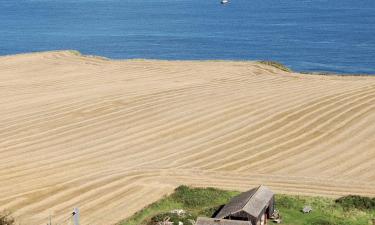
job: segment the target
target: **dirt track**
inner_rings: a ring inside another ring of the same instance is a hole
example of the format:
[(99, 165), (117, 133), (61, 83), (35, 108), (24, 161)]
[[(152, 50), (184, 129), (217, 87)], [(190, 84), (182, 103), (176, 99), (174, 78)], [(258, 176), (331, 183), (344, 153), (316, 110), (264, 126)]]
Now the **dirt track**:
[(350, 77), (303, 75), (283, 72), (275, 68), (252, 62), (179, 62), (134, 60), (126, 61), (114, 61), (78, 55), (68, 51), (0, 57), (0, 207), (13, 210), (23, 225), (46, 224), (49, 213), (53, 215), (54, 224), (64, 221), (73, 207), (80, 207), (82, 225), (108, 225), (128, 216), (167, 193), (180, 184), (189, 184), (199, 186), (213, 186), (230, 189), (245, 190), (261, 183), (268, 185), (277, 192), (313, 195), (331, 195), (358, 194), (375, 196), (375, 77)]

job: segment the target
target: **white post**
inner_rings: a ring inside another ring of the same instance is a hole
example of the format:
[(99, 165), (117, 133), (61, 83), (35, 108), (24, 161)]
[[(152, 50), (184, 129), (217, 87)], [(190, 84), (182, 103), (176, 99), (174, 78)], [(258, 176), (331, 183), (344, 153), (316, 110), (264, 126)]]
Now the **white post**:
[(74, 225), (79, 225), (79, 219), (80, 215), (79, 210), (78, 208), (74, 208), (73, 211), (72, 215), (73, 213), (73, 219)]
[(48, 217), (48, 220), (47, 225), (52, 225), (52, 219), (51, 212)]

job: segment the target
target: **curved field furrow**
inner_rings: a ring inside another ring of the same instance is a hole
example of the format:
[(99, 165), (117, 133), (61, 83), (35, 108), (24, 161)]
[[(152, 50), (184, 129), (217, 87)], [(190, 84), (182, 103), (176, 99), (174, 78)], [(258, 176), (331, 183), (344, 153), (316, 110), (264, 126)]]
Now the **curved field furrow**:
[[(137, 110), (142, 109), (144, 110), (145, 107), (161, 107), (157, 104), (170, 104), (170, 100), (181, 95), (185, 89), (180, 89), (166, 92), (164, 91), (160, 92), (156, 92), (135, 98), (126, 99), (122, 96), (116, 96), (116, 98), (109, 99), (103, 100), (98, 100), (93, 103), (91, 98), (91, 101), (86, 102), (90, 104), (84, 104), (84, 102), (80, 102), (72, 106), (62, 108), (58, 108), (53, 110), (48, 110), (47, 114), (33, 114), (33, 117), (36, 117), (36, 121), (28, 117), (24, 119), (27, 124), (18, 124), (24, 121), (16, 121), (15, 124), (18, 128), (18, 129), (14, 126), (4, 127), (4, 135), (16, 135), (23, 130), (32, 128), (35, 124), (40, 123), (47, 121), (63, 120), (64, 117), (69, 117), (76, 116), (77, 122), (81, 123), (85, 121), (83, 116), (87, 115), (92, 116), (90, 112), (98, 111), (98, 107), (107, 110), (115, 109), (119, 108), (130, 112), (131, 113), (137, 113)], [(202, 85), (203, 86), (195, 86), (191, 88), (188, 88), (189, 93), (193, 92), (194, 93), (200, 89), (197, 88), (204, 88), (208, 89), (207, 87)], [(108, 113), (100, 113), (106, 116), (111, 116), (110, 112)], [(8, 130), (13, 133), (5, 133), (6, 130)], [(140, 103), (148, 104), (146, 105), (140, 105)], [(123, 108), (128, 106), (130, 108)], [(91, 117), (86, 120), (92, 119)], [(34, 135), (40, 135), (39, 133)], [(101, 119), (106, 119), (104, 118), (98, 118)], [(41, 118), (45, 118), (44, 120)]]
[[(181, 152), (175, 153), (181, 156), (181, 153), (183, 153), (185, 157), (180, 157), (176, 160), (174, 160), (175, 164), (180, 164), (183, 166), (190, 166), (194, 164), (199, 164), (203, 160), (207, 158), (203, 155), (208, 155), (208, 158), (219, 152), (218, 148), (228, 148), (224, 145), (230, 146), (235, 145), (234, 141), (238, 140), (244, 136), (248, 136), (248, 132), (253, 131), (252, 123), (258, 119), (262, 114), (268, 110), (272, 109), (277, 110), (282, 110), (288, 103), (283, 102), (279, 102), (276, 104), (272, 104), (270, 107), (269, 104), (265, 104), (265, 107), (258, 107), (254, 109), (249, 113), (244, 114), (238, 118), (234, 118), (239, 122), (236, 122), (231, 116), (224, 120), (214, 126), (194, 134), (195, 135), (199, 134), (199, 137), (194, 137), (194, 140), (198, 140), (201, 138), (207, 139), (201, 143), (202, 146), (195, 145), (194, 148)], [(217, 133), (219, 132), (212, 132), (211, 128), (219, 131), (222, 129), (224, 132), (218, 136)], [(268, 98), (266, 103), (271, 100), (272, 100), (273, 96), (270, 97), (272, 98)], [(192, 139), (193, 134), (185, 138)], [(215, 135), (212, 139), (207, 137)], [(232, 127), (229, 125), (233, 125), (233, 129), (229, 129)]]
[[(298, 146), (297, 144), (298, 142), (302, 144), (307, 143), (304, 140), (312, 140), (324, 135), (327, 132), (325, 128), (334, 126), (336, 121), (346, 121), (342, 118), (350, 113), (352, 109), (350, 107), (351, 103), (347, 105), (340, 105), (340, 107), (336, 109), (331, 112), (326, 113), (320, 112), (319, 115), (314, 117), (314, 120), (311, 119), (305, 121), (309, 121), (305, 124), (302, 123), (302, 127), (297, 130), (290, 133), (289, 128), (284, 131), (287, 135), (277, 138), (278, 141), (271, 142), (270, 144), (266, 145), (261, 142), (257, 144), (253, 144), (253, 150), (251, 149), (254, 153), (251, 154), (251, 159), (243, 158), (246, 157), (246, 151), (244, 155), (235, 154), (233, 159), (231, 158), (227, 159), (231, 161), (231, 165), (240, 166), (242, 161), (252, 161), (251, 167), (261, 164), (267, 165), (267, 163), (259, 159), (272, 160), (281, 154), (286, 153), (286, 151), (278, 151), (283, 148), (282, 146), (293, 142), (292, 146)], [(363, 106), (362, 102), (355, 102), (359, 108)], [(270, 152), (270, 149), (276, 149), (272, 152)], [(269, 155), (270, 157), (265, 158), (265, 155)], [(337, 129), (334, 129), (334, 133), (338, 131)], [(241, 159), (236, 161), (234, 158)], [(369, 102), (366, 95), (366, 101)], [(329, 123), (325, 127), (325, 123)], [(347, 112), (346, 114), (341, 111)], [(300, 140), (304, 138), (303, 141)]]
[[(287, 158), (293, 156), (302, 150), (298, 147), (306, 147), (310, 148), (323, 142), (324, 143), (325, 139), (331, 138), (338, 134), (342, 131), (348, 127), (353, 123), (359, 122), (362, 117), (369, 113), (374, 113), (375, 107), (368, 108), (362, 111), (360, 111), (361, 106), (350, 111), (346, 113), (348, 114), (355, 113), (359, 111), (359, 115), (355, 115), (351, 117), (344, 122), (339, 121), (343, 118), (336, 118), (336, 120), (332, 120), (331, 124), (328, 124), (328, 126), (341, 122), (341, 126), (337, 126), (336, 129), (322, 132), (318, 130), (314, 132), (304, 135), (289, 142), (287, 142), (266, 150), (261, 153), (256, 155), (257, 158), (252, 158), (255, 162), (255, 168), (258, 164), (258, 168), (263, 166), (259, 164), (267, 165), (267, 163), (273, 162), (278, 159), (281, 161), (280, 159)], [(242, 164), (236, 165), (238, 170), (245, 170), (250, 168), (254, 165), (247, 165), (243, 161)], [(268, 154), (271, 156), (266, 159), (260, 154)], [(326, 127), (319, 127), (318, 129), (324, 130)], [(262, 162), (256, 160), (262, 157)], [(271, 165), (270, 170), (273, 170)], [(267, 168), (267, 166), (264, 167)]]
[[(75, 160), (79, 160), (79, 156), (82, 155), (87, 159), (88, 159), (89, 155), (86, 154), (88, 153), (82, 152), (79, 153), (74, 155), (67, 154), (66, 157), (73, 157), (77, 159)], [(62, 157), (65, 157), (60, 155), (59, 157), (58, 155), (58, 158), (61, 162)], [(124, 140), (118, 137), (114, 140), (112, 141), (119, 140)], [(146, 136), (146, 135), (143, 131), (142, 136)], [(111, 140), (109, 143), (110, 144), (114, 144)], [(110, 152), (106, 151), (105, 150), (105, 154), (107, 154)], [(53, 158), (49, 158), (49, 160), (53, 160)], [(105, 141), (106, 144), (108, 144), (108, 138), (106, 143)], [(99, 153), (96, 150), (95, 154)], [(100, 146), (96, 144), (97, 148), (98, 147)], [(44, 156), (39, 156), (42, 157), (46, 157)], [(85, 148), (89, 149), (88, 147)], [(154, 125), (153, 128), (155, 127)], [(137, 140), (136, 137), (135, 139)], [(50, 149), (52, 148), (47, 148)], [(128, 151), (127, 154), (129, 153)], [(39, 162), (34, 162), (37, 163)], [(112, 129), (114, 129), (113, 127)], [(161, 130), (163, 130), (162, 128)], [(155, 133), (154, 131), (153, 133)], [(36, 149), (35, 151), (37, 151)], [(97, 158), (96, 156), (95, 158)], [(32, 168), (34, 168), (33, 166)], [(131, 136), (130, 137), (131, 139)], [(151, 143), (151, 140), (150, 141)]]
[[(367, 140), (370, 140), (373, 135), (371, 132), (373, 126), (369, 127), (370, 123), (367, 119), (366, 115), (362, 119), (351, 126), (352, 129), (344, 129), (341, 133), (336, 135), (322, 144), (320, 144), (315, 147), (311, 147), (303, 149), (302, 148), (298, 156), (292, 157), (296, 159), (294, 163), (287, 158), (284, 163), (291, 163), (288, 167), (286, 171), (280, 166), (273, 169), (286, 172), (296, 170), (300, 171), (306, 168), (314, 167), (323, 173), (332, 173), (333, 175), (339, 173), (344, 174), (341, 168), (350, 167), (352, 165), (359, 168), (362, 164), (372, 160), (372, 158), (367, 156), (373, 152), (369, 151), (363, 152), (361, 150), (369, 148), (364, 146)], [(349, 139), (353, 140), (349, 144), (345, 141)], [(322, 153), (320, 154), (316, 154), (316, 150)], [(338, 162), (351, 162), (349, 163), (336, 163)], [(335, 149), (341, 149), (338, 151)], [(310, 160), (303, 160), (308, 159)]]
[[(69, 134), (64, 132), (67, 132), (78, 129), (74, 126), (80, 126), (77, 128), (84, 130), (91, 128), (87, 126), (95, 127), (96, 126), (103, 126), (113, 121), (116, 122), (117, 117), (122, 123), (123, 120), (117, 116), (123, 116), (131, 119), (135, 116), (144, 117), (142, 118), (148, 119), (152, 115), (156, 116), (160, 113), (170, 108), (170, 106), (172, 99), (168, 102), (168, 98), (166, 97), (167, 100), (164, 100), (160, 102), (151, 100), (151, 102), (147, 102), (143, 107), (138, 105), (127, 107), (124, 110), (122, 106), (119, 112), (117, 109), (115, 112), (102, 115), (99, 115), (98, 119), (96, 115), (94, 118), (88, 118), (87, 120), (81, 121), (80, 120), (73, 124), (68, 126), (66, 125), (62, 127), (54, 128), (47, 129), (47, 133), (43, 134), (49, 138), (50, 138), (52, 132), (56, 133), (56, 135), (67, 135)], [(182, 102), (180, 106), (176, 105), (176, 108), (182, 106), (189, 102)], [(153, 111), (147, 110), (147, 108), (155, 108)], [(196, 102), (198, 100), (193, 99), (193, 102)], [(39, 132), (34, 135), (41, 135)], [(163, 105), (154, 105), (157, 103)], [(87, 127), (82, 127), (84, 125)], [(135, 122), (139, 120), (135, 120)], [(73, 126), (72, 128), (69, 126)], [(149, 115), (146, 114), (149, 113)]]
[[(290, 178), (288, 175), (282, 176), (272, 177), (272, 179), (265, 177), (265, 174), (233, 175), (223, 174), (215, 172), (210, 174), (204, 173), (199, 173), (200, 176), (192, 176), (189, 174), (184, 174), (174, 173), (170, 174), (169, 178), (178, 184), (187, 183), (196, 186), (212, 186), (223, 187), (227, 189), (237, 189), (246, 190), (250, 186), (255, 186), (260, 182), (261, 182), (275, 189), (281, 189), (290, 193), (293, 191), (304, 189), (303, 190), (311, 194), (312, 193), (326, 195), (340, 195), (343, 193), (348, 193), (349, 189), (365, 195), (374, 195), (374, 189), (369, 187), (368, 188), (364, 188), (365, 183), (352, 184), (345, 181), (337, 181), (330, 179), (314, 179), (314, 177), (294, 177)], [(332, 193), (332, 188), (335, 188), (336, 193)], [(337, 187), (339, 183), (339, 187)]]
[[(267, 147), (261, 147), (271, 141), (274, 141), (273, 138), (277, 139), (287, 135), (299, 127), (295, 124), (300, 121), (301, 125), (305, 125), (305, 121), (311, 122), (308, 116), (312, 114), (311, 118), (315, 118), (315, 115), (321, 114), (321, 112), (312, 110), (312, 108), (316, 108), (315, 104), (308, 104), (308, 110), (306, 110), (304, 106), (298, 117), (297, 114), (288, 114), (284, 117), (274, 116), (270, 118), (267, 122), (262, 121), (260, 125), (256, 124), (252, 127), (250, 126), (245, 133), (245, 138), (237, 140), (242, 136), (233, 137), (227, 145), (227, 147), (225, 147), (226, 151), (219, 151), (216, 149), (209, 154), (210, 158), (212, 156), (222, 157), (222, 160), (233, 160), (236, 158), (240, 159), (243, 157), (236, 157), (241, 152), (237, 151), (239, 150), (231, 151), (237, 154), (225, 157), (220, 156), (227, 154), (229, 147), (241, 147), (246, 154), (248, 154), (249, 150), (247, 150), (253, 146), (255, 146), (260, 149)], [(193, 161), (196, 164), (205, 164), (201, 162), (206, 158), (201, 158)], [(214, 162), (222, 165), (219, 159)], [(247, 145), (249, 147), (244, 147), (243, 145)], [(295, 111), (300, 112), (296, 108)], [(285, 115), (284, 111), (281, 115)], [(275, 145), (272, 142), (271, 145)], [(290, 119), (292, 117), (295, 119)], [(276, 120), (278, 122), (273, 122)], [(301, 128), (303, 132), (303, 127)], [(272, 125), (268, 127), (268, 125)], [(239, 145), (236, 143), (240, 143)]]
[(63, 209), (67, 208), (66, 205), (71, 204), (72, 201), (75, 202), (73, 205), (78, 203), (81, 204), (89, 203), (98, 196), (111, 195), (113, 191), (124, 187), (128, 184), (132, 183), (137, 182), (147, 176), (153, 176), (145, 173), (133, 175), (132, 174), (126, 175), (118, 175), (114, 177), (112, 176), (108, 177), (104, 180), (100, 179), (94, 182), (90, 181), (86, 181), (88, 184), (85, 183), (80, 185), (76, 183), (75, 185), (70, 185), (64, 188), (60, 188), (61, 191), (54, 194), (53, 195), (45, 194), (41, 196), (39, 201), (36, 199), (32, 199), (32, 203), (21, 205), (14, 206), (15, 210), (16, 208), (21, 215), (24, 212), (29, 212), (38, 213), (45, 210), (46, 207), (50, 209), (55, 208), (59, 208)]
[(82, 213), (81, 220), (82, 225), (106, 225), (115, 223), (172, 191), (178, 185), (210, 186), (228, 189), (246, 190), (262, 183), (281, 193), (334, 196), (357, 194), (375, 196), (374, 182), (375, 132), (375, 77), (351, 77), (308, 75), (287, 72), (255, 62), (130, 60), (116, 61), (98, 57), (85, 56), (73, 51), (57, 51), (0, 57), (0, 176), (2, 183), (0, 190), (0, 209), (11, 209), (20, 223), (37, 225), (45, 224), (49, 215), (53, 216), (54, 225), (67, 219), (73, 207), (79, 207)]

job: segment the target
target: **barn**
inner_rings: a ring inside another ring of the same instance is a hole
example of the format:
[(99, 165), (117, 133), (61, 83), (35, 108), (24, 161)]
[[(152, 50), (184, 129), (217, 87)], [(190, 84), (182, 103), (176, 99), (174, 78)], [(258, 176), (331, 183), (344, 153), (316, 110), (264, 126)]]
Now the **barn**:
[(264, 225), (268, 224), (268, 220), (272, 215), (274, 213), (275, 205), (274, 193), (270, 189), (262, 185), (258, 187), (250, 190), (239, 195), (235, 197), (219, 211), (215, 217), (215, 219), (223, 219), (231, 221), (250, 221), (252, 225)]

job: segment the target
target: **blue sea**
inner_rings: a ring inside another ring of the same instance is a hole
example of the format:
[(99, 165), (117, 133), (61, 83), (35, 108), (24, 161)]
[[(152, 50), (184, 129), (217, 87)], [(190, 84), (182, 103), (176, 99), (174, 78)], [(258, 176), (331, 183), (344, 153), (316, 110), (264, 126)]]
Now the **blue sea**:
[(141, 58), (189, 60), (194, 59), (267, 60), (278, 61), (298, 71), (319, 71), (341, 73), (375, 74), (375, 0), (232, 0), (229, 4), (221, 5), (219, 0), (0, 0), (0, 55), (63, 49), (74, 49), (86, 54), (98, 55), (116, 59)]

